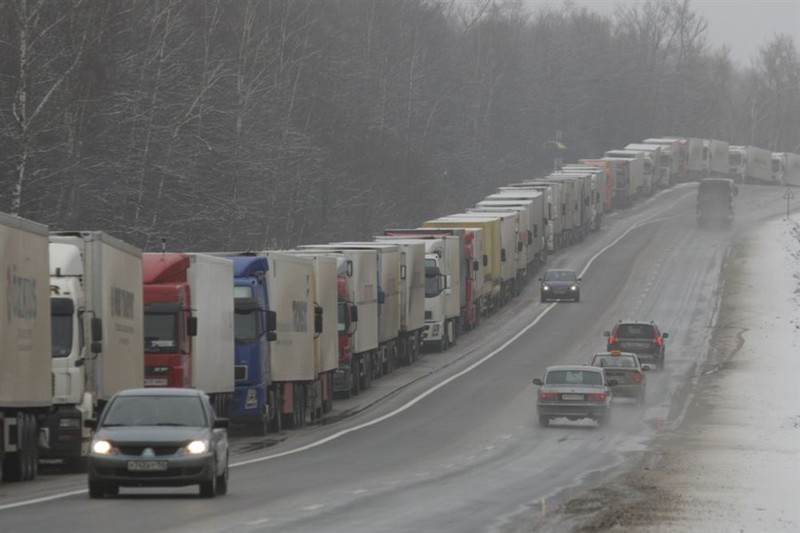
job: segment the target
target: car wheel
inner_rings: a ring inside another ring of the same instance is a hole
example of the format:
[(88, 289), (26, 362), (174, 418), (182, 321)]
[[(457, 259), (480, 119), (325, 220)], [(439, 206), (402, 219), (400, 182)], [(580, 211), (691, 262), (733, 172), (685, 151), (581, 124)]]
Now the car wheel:
[(229, 469), (228, 460), (226, 457), (226, 463), (224, 472), (217, 478), (216, 486), (216, 490), (217, 494), (222, 495), (227, 494), (228, 489)]
[(662, 354), (659, 359), (658, 365), (658, 369), (660, 370), (664, 370), (665, 365), (665, 361), (664, 354)]
[(104, 483), (100, 481), (94, 480), (90, 478), (88, 483), (89, 495), (90, 498), (95, 499), (103, 498), (106, 492)]
[(580, 302), (580, 294), (576, 295), (576, 296), (574, 300), (576, 303)]
[(543, 415), (539, 415), (539, 425), (543, 427), (548, 427), (550, 418), (547, 416)]
[(207, 498), (212, 498), (216, 496), (217, 492), (217, 482), (218, 478), (215, 471), (211, 475), (210, 479), (206, 481), (200, 483), (200, 489), (199, 491), (200, 497)]

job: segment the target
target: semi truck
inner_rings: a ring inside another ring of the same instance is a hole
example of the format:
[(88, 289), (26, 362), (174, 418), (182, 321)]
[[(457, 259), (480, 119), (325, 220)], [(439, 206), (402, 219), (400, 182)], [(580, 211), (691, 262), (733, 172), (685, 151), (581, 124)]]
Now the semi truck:
[(753, 183), (772, 184), (772, 153), (764, 149), (752, 146), (729, 146), (729, 178), (733, 179), (735, 183)]
[(91, 430), (85, 426), (85, 420), (97, 418), (112, 395), (123, 389), (142, 387), (144, 380), (144, 331), (142, 253), (139, 249), (100, 231), (52, 232), (49, 237), (50, 296), (52, 329), (52, 369), (53, 409), (46, 419), (49, 439), (41, 455), (49, 459), (62, 459), (70, 468), (83, 469), (91, 440)]
[(274, 390), (272, 386), (271, 351), (270, 343), (276, 339), (276, 314), (267, 289), (268, 261), (266, 257), (253, 255), (235, 255), (221, 254), (233, 262), (234, 329), (234, 390), (233, 403), (230, 415), (231, 424), (238, 429), (257, 435), (265, 435), (271, 426), (277, 427), (278, 408)]
[(575, 164), (570, 164), (562, 167), (561, 173), (569, 173), (588, 176), (588, 204), (590, 211), (589, 215), (591, 224), (591, 231), (597, 231), (601, 227), (604, 210), (605, 210), (603, 196), (606, 190), (607, 175), (605, 166)]
[(666, 150), (662, 145), (645, 143), (633, 143), (626, 145), (625, 150), (642, 151), (645, 155), (645, 195), (650, 195), (658, 189), (667, 187), (670, 180), (670, 170), (669, 157), (664, 157), (662, 150)]
[(418, 240), (411, 240), (392, 237), (387, 235), (373, 237), (378, 242), (385, 241), (398, 246), (400, 251), (399, 301), (400, 317), (400, 327), (397, 341), (398, 359), (402, 364), (411, 365), (419, 356), (422, 344), (422, 336), (425, 330), (425, 243)]
[(729, 143), (727, 142), (714, 139), (707, 139), (703, 141), (704, 147), (704, 153), (706, 164), (706, 169), (703, 177), (728, 177), (729, 169)]
[(560, 233), (561, 220), (560, 211), (557, 195), (559, 189), (554, 185), (543, 183), (532, 183), (526, 187), (501, 187), (494, 193), (486, 197), (486, 199), (533, 200), (542, 197), (542, 213), (541, 224), (544, 249), (541, 262), (544, 263), (546, 255), (557, 250), (557, 238)]
[(50, 412), (53, 398), (51, 388), (52, 356), (49, 275), (48, 231), (47, 226), (4, 213), (0, 213), (0, 271), (2, 275), (2, 301), (0, 311), (0, 481), (25, 481), (33, 479), (37, 474), (40, 442), (49, 442), (44, 421)]
[[(456, 336), (463, 330), (471, 330), (477, 326), (482, 315), (487, 310), (488, 289), (484, 293), (484, 287), (489, 287), (484, 282), (485, 273), (483, 259), (483, 230), (479, 228), (438, 227), (408, 229), (391, 229), (385, 230), (384, 235), (376, 239), (397, 239), (401, 243), (408, 238), (427, 246), (426, 240), (449, 236), (459, 238), (464, 250), (461, 260), (460, 274), (456, 286), (460, 287), (459, 298), (461, 309)], [(429, 301), (426, 309), (433, 314), (434, 300)], [(436, 258), (426, 253), (427, 260)]]
[(526, 199), (512, 199), (496, 193), (489, 195), (483, 200), (476, 203), (476, 207), (484, 207), (498, 209), (516, 209), (525, 213), (520, 216), (521, 226), (526, 234), (524, 238), (529, 242), (526, 247), (527, 253), (526, 259), (528, 272), (536, 272), (545, 262), (546, 246), (543, 228), (544, 224), (544, 197), (541, 191), (537, 190), (534, 197)]
[[(646, 188), (649, 184), (645, 182), (646, 169), (645, 168), (645, 156), (642, 152), (626, 150), (611, 150), (604, 153), (604, 158), (612, 158), (621, 159), (629, 161), (627, 173), (628, 177), (627, 184), (627, 201), (626, 205), (628, 205), (638, 198), (644, 197)], [(618, 185), (621, 180), (617, 180)]]
[(725, 178), (706, 178), (699, 181), (696, 208), (696, 219), (699, 227), (705, 227), (711, 224), (731, 225), (734, 218), (734, 197), (739, 193), (732, 179)]
[(231, 259), (206, 254), (161, 252), (143, 254), (144, 289), (144, 363), (146, 387), (171, 387), (200, 389), (209, 395), (216, 414), (229, 418), (233, 404), (235, 388), (235, 349), (234, 268)]
[(662, 146), (662, 158), (661, 165), (669, 163), (669, 178), (668, 182), (664, 184), (666, 188), (680, 181), (688, 181), (687, 165), (688, 157), (688, 144), (677, 138), (672, 138), (664, 137), (662, 138), (649, 138), (641, 141), (646, 144), (657, 144)]
[(334, 392), (348, 396), (357, 395), (363, 390), (368, 389), (381, 362), (379, 335), (378, 252), (374, 249), (349, 248), (338, 244), (300, 245), (297, 250), (324, 254), (337, 258), (337, 274), (339, 286), (338, 297), (340, 313), (347, 313), (339, 321), (339, 327), (348, 327), (352, 335), (339, 335), (339, 362), (334, 378)]
[(603, 171), (604, 180), (599, 188), (600, 198), (603, 213), (607, 213), (611, 211), (613, 207), (613, 200), (615, 184), (615, 174), (614, 165), (612, 161), (600, 159), (579, 159), (578, 165), (598, 167)]
[(778, 184), (796, 186), (800, 186), (800, 155), (788, 152), (774, 152), (772, 155), (772, 184)]
[[(332, 409), (334, 393), (334, 381), (339, 362), (338, 343), (338, 263), (336, 258), (328, 255), (303, 251), (289, 251), (288, 254), (313, 260), (313, 288), (315, 316), (314, 355), (316, 379), (306, 385), (306, 400), (308, 420), (313, 423), (322, 419), (323, 415)], [(275, 309), (279, 314), (283, 309)]]

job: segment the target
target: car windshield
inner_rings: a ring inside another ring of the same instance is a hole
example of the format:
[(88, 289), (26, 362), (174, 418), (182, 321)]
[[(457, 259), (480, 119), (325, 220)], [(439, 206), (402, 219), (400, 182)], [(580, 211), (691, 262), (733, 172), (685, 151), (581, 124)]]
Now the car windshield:
[(601, 372), (595, 371), (573, 370), (555, 370), (548, 373), (546, 378), (545, 383), (549, 385), (602, 385), (603, 383)]
[(203, 427), (208, 425), (200, 398), (193, 396), (119, 396), (109, 405), (101, 426), (180, 426)]
[(545, 273), (544, 280), (547, 281), (563, 281), (568, 282), (575, 281), (577, 278), (576, 274), (572, 271), (560, 270), (552, 270)]
[(596, 356), (593, 362), (593, 366), (617, 368), (635, 368), (636, 364), (634, 358), (630, 356), (613, 356), (610, 355), (606, 356)]
[(620, 324), (617, 331), (617, 336), (621, 338), (640, 339), (650, 339), (654, 338), (652, 326), (648, 325), (634, 324)]

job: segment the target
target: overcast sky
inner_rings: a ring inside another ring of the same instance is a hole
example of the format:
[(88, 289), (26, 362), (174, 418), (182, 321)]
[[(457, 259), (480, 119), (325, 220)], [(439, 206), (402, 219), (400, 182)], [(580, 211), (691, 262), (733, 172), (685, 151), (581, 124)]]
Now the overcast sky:
[[(776, 33), (785, 33), (793, 36), (796, 47), (800, 48), (800, 0), (691, 0), (692, 9), (703, 15), (708, 20), (708, 32), (710, 44), (716, 48), (726, 44), (730, 49), (731, 57), (735, 62), (749, 66), (751, 58), (757, 54), (759, 48), (773, 37)], [(585, 6), (605, 14), (613, 14), (615, 6), (619, 4), (634, 4), (637, 0), (571, 0), (574, 5)], [(556, 5), (564, 4), (566, 0), (525, 0), (532, 5)]]

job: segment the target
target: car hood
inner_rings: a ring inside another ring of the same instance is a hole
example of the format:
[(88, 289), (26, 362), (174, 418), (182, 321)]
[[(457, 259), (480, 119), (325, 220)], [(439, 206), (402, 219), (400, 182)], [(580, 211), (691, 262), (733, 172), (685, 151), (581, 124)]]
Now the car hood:
[(199, 439), (210, 439), (211, 433), (208, 428), (200, 427), (165, 426), (123, 426), (119, 427), (108, 427), (99, 429), (96, 434), (95, 439), (109, 440), (114, 443), (179, 443)]

